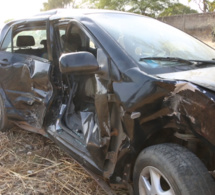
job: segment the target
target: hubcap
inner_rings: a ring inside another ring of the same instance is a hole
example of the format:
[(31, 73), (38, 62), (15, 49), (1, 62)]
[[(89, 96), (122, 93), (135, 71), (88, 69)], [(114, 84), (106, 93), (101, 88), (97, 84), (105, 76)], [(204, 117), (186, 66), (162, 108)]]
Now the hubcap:
[(141, 171), (139, 179), (139, 194), (142, 195), (175, 195), (175, 192), (174, 192), (172, 187), (169, 182), (163, 174), (156, 168), (151, 166), (147, 166)]

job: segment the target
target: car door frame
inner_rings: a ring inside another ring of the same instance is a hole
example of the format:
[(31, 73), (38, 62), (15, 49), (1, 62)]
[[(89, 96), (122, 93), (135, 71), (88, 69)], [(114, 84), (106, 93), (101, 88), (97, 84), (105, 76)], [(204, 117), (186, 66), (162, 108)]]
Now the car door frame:
[[(102, 163), (99, 163), (104, 165), (100, 166), (96, 163), (94, 162), (99, 161), (95, 159), (97, 158), (90, 158), (89, 154), (87, 155), (83, 155), (81, 151), (75, 150), (80, 148), (75, 148), (75, 145), (71, 143), (71, 147), (66, 145), (67, 148), (68, 146), (71, 154), (72, 151), (72, 155), (80, 162), (86, 164), (87, 162), (94, 166), (94, 170), (96, 168), (98, 172), (99, 169), (100, 174), (104, 174), (104, 171), (106, 162), (105, 162), (107, 158), (110, 158), (110, 154), (108, 153), (109, 149), (109, 144), (107, 144), (106, 151), (105, 155), (103, 156)], [(65, 23), (66, 20), (67, 25), (66, 32), (71, 27), (69, 26), (75, 24), (77, 25), (88, 35), (92, 38), (95, 39), (95, 38), (86, 28), (82, 23), (77, 20), (73, 19), (74, 18), (68, 19), (68, 18), (65, 20), (62, 20), (62, 24), (66, 24)], [(104, 120), (103, 122), (100, 118), (99, 123), (100, 126), (103, 125), (103, 132), (106, 132), (108, 128), (109, 130), (108, 136), (110, 140), (111, 136), (110, 135), (111, 127), (109, 126), (110, 124), (110, 113), (105, 116), (108, 117), (109, 115), (109, 119), (105, 119), (106, 123), (106, 125), (104, 125)], [(60, 137), (52, 130), (50, 130), (49, 133), (53, 136), (55, 136), (55, 139), (58, 144), (65, 146), (63, 141), (58, 141), (62, 139), (57, 137)], [(52, 27), (51, 28), (55, 29), (56, 25), (60, 25), (60, 18), (58, 21), (58, 19), (50, 22)], [(107, 109), (108, 107), (108, 89), (106, 89), (106, 94), (101, 95), (101, 98), (104, 98), (107, 104)], [(106, 78), (108, 81), (109, 83), (109, 77), (107, 76), (109, 72), (105, 74), (103, 74), (103, 78), (107, 77)], [(101, 67), (100, 71), (100, 75), (102, 75), (101, 71), (106, 72), (104, 71), (108, 71), (108, 67), (107, 69), (102, 69)], [(60, 37), (54, 39), (59, 42), (60, 42)], [(102, 107), (99, 108), (101, 108), (99, 112), (101, 113), (103, 112), (104, 114)], [(109, 64), (109, 59), (107, 54), (107, 60)], [(100, 45), (96, 39), (96, 43), (100, 46)], [(64, 109), (65, 109), (65, 105), (61, 108)], [(74, 155), (74, 151), (76, 151), (76, 155)], [(77, 154), (81, 156), (78, 157), (76, 156)], [(69, 87), (65, 85), (66, 89)], [(54, 43), (59, 46), (60, 44)], [(74, 139), (78, 138), (76, 137), (74, 136)], [(58, 48), (61, 53), (62, 51)], [(101, 81), (100, 84), (101, 85), (102, 85)], [(59, 116), (59, 120), (61, 116)], [(96, 105), (97, 107), (99, 106), (97, 105)], [(80, 142), (80, 141), (81, 140), (77, 141)]]

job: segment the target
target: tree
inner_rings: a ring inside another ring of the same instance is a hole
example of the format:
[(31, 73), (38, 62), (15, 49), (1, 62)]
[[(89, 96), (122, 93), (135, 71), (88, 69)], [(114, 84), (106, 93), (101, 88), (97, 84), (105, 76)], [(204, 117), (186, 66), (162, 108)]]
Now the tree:
[(91, 3), (90, 8), (107, 9), (123, 11), (127, 11), (137, 13), (144, 15), (156, 16), (157, 15), (165, 9), (171, 5), (178, 0), (85, 0), (84, 3), (90, 2)]
[(208, 7), (208, 12), (213, 12), (215, 9), (215, 1), (211, 2), (208, 2), (208, 6), (207, 9)]
[(12, 21), (13, 20), (15, 20), (11, 18), (4, 21), (5, 24)]
[(215, 9), (215, 1), (207, 0), (188, 0), (188, 2), (192, 2), (191, 1), (195, 3), (199, 6), (199, 8), (203, 13), (208, 12), (213, 12)]
[(82, 1), (82, 3), (80, 7), (81, 7), (87, 4), (88, 6), (88, 8), (105, 9), (116, 10), (121, 11), (125, 11), (125, 7), (128, 5), (129, 1), (130, 0), (86, 0)]
[(45, 11), (58, 8), (65, 8), (69, 6), (70, 6), (74, 7), (75, 3), (75, 0), (48, 0), (48, 2), (44, 3), (43, 4), (43, 9), (40, 11)]
[(138, 13), (144, 15), (155, 16), (157, 15), (165, 9), (172, 5), (175, 1), (165, 0), (132, 0), (130, 4), (131, 4), (131, 9), (129, 11), (136, 13)]
[(159, 13), (159, 17), (162, 17), (176, 15), (188, 14), (193, 13), (199, 13), (196, 10), (192, 9), (191, 8), (180, 3), (175, 3), (177, 4), (174, 4), (165, 9), (160, 15)]

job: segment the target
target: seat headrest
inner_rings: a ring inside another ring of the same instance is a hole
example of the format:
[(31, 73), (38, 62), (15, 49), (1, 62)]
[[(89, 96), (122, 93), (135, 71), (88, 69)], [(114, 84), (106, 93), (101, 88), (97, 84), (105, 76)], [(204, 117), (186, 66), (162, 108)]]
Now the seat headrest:
[(80, 35), (76, 33), (73, 33), (69, 35), (68, 42), (72, 44), (82, 45), (81, 44), (81, 39)]
[(61, 38), (65, 43), (66, 40), (66, 35), (62, 35)]
[(82, 47), (82, 43), (80, 35), (76, 33), (71, 33), (73, 34), (70, 34), (67, 40), (68, 48), (72, 51), (80, 51), (81, 47)]
[(33, 36), (25, 35), (21, 36), (18, 36), (17, 39), (17, 44), (16, 42), (17, 46), (18, 47), (23, 47), (34, 46), (35, 45), (35, 41)]
[(47, 47), (47, 40), (41, 40), (40, 44), (43, 45), (45, 46), (43, 47)]

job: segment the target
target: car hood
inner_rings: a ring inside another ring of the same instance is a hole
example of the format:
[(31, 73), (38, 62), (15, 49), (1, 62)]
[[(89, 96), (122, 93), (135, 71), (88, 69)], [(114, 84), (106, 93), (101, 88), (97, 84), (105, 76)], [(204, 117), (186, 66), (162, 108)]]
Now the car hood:
[(185, 71), (170, 73), (161, 74), (157, 74), (158, 77), (165, 79), (183, 80), (191, 82), (203, 87), (210, 89), (214, 91), (215, 91), (215, 67), (208, 67), (210, 68), (205, 68), (197, 69), (193, 70)]

